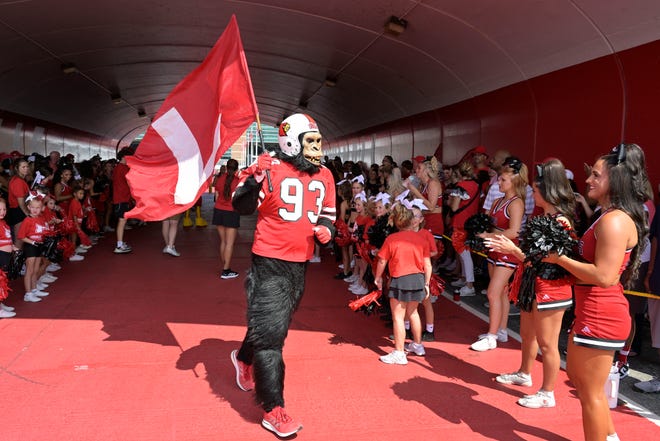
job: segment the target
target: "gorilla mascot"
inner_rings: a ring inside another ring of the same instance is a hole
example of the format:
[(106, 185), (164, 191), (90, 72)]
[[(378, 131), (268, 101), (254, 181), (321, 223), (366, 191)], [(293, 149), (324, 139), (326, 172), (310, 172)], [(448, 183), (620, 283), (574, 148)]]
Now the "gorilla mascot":
[(315, 243), (326, 244), (334, 237), (335, 205), (335, 185), (331, 172), (322, 165), (322, 138), (316, 123), (309, 115), (293, 114), (282, 122), (279, 129), (279, 151), (261, 154), (255, 163), (240, 173), (239, 182), (232, 201), (235, 210), (242, 214), (250, 214), (259, 209), (252, 251), (252, 263), (245, 285), (247, 296), (247, 332), (241, 347), (231, 353), (231, 359), (236, 371), (236, 384), (244, 391), (255, 389), (257, 401), (264, 409), (263, 426), (281, 437), (291, 436), (303, 426), (285, 413), (283, 393), (285, 368), (282, 355), (282, 350), (292, 317), (300, 302), (304, 288), (307, 261), (312, 257)]

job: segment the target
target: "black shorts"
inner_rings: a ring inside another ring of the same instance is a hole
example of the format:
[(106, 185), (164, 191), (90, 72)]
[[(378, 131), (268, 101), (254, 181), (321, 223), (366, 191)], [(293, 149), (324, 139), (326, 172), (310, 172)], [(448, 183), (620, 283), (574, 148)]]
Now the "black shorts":
[(41, 257), (42, 253), (40, 248), (34, 245), (26, 243), (23, 243), (23, 248), (22, 248), (25, 258), (37, 257)]
[(218, 209), (214, 208), (212, 224), (218, 226), (223, 226), (229, 228), (240, 228), (240, 216), (238, 212)]
[(0, 251), (0, 269), (3, 271), (7, 272), (9, 265), (11, 257), (11, 252), (4, 251)]
[(7, 223), (9, 226), (13, 226), (23, 221), (27, 217), (23, 211), (19, 206), (14, 208), (8, 208), (6, 218)]
[(124, 203), (114, 204), (113, 207), (114, 213), (117, 218), (124, 218), (124, 214), (129, 211), (130, 211), (130, 206), (128, 202), (122, 202)]

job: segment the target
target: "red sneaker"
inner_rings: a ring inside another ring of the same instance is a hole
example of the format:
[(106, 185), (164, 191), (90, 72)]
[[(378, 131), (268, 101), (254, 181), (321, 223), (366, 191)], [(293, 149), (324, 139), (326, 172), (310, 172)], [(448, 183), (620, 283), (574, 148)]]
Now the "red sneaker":
[(273, 432), (280, 437), (287, 437), (296, 433), (302, 429), (302, 424), (293, 420), (286, 412), (284, 408), (277, 406), (269, 412), (264, 414), (262, 422), (263, 427)]
[(247, 365), (239, 360), (237, 358), (238, 349), (231, 352), (231, 359), (236, 371), (236, 382), (239, 388), (245, 391), (250, 391), (255, 388), (254, 381), (252, 377), (252, 371), (251, 366)]

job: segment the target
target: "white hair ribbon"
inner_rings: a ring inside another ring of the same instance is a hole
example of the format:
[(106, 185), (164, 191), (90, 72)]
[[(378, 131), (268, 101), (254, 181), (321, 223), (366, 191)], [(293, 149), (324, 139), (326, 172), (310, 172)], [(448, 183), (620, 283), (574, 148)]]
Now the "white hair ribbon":
[(410, 210), (412, 210), (413, 206), (412, 202), (407, 199), (403, 199), (399, 201), (403, 206)]
[(424, 204), (423, 200), (421, 199), (413, 199), (411, 203), (412, 207), (416, 207), (421, 210), (428, 210), (428, 209)]
[(367, 200), (366, 195), (364, 191), (361, 191), (361, 192), (355, 195), (354, 198), (355, 199), (359, 199), (366, 203)]
[(407, 199), (406, 198), (410, 192), (410, 190), (404, 190), (403, 192), (398, 195), (395, 199), (395, 200), (400, 202), (401, 201), (405, 199)]
[(390, 202), (391, 197), (388, 193), (380, 192), (375, 196), (375, 202), (381, 201), (384, 204), (389, 204)]
[(338, 186), (348, 181), (346, 180), (348, 179), (344, 179), (338, 182), (337, 183), (336, 185)]
[(353, 182), (358, 182), (363, 185), (364, 185), (364, 177), (363, 175), (359, 175), (355, 177), (350, 181)]

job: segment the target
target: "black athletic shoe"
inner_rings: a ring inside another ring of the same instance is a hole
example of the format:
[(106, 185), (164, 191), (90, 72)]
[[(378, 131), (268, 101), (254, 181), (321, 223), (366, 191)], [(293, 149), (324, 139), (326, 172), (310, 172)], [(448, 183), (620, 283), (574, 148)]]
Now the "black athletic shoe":
[(431, 342), (435, 340), (434, 337), (434, 332), (429, 332), (425, 330), (422, 334), (422, 341), (429, 342)]
[(228, 270), (223, 270), (220, 277), (223, 279), (231, 279), (235, 278), (239, 276), (239, 273), (236, 272), (230, 269), (226, 269)]

